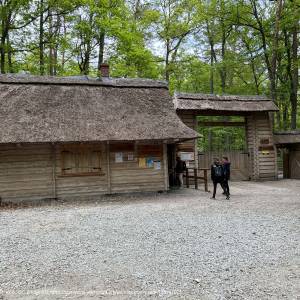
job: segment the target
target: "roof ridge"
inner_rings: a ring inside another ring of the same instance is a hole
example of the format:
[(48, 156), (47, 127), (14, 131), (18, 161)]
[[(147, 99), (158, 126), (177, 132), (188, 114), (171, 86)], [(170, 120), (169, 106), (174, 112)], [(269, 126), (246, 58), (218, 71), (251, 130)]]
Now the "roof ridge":
[(161, 88), (168, 89), (168, 85), (166, 81), (142, 78), (104, 78), (100, 79), (95, 77), (83, 76), (69, 76), (65, 77), (51, 76), (41, 76), (17, 74), (0, 74), (0, 83), (5, 84), (25, 84), (48, 85), (75, 85), (94, 86), (98, 86), (122, 88)]
[(237, 101), (245, 101), (250, 100), (248, 101), (257, 100), (273, 101), (265, 95), (246, 95), (226, 94), (221, 95), (217, 94), (196, 93), (179, 92), (175, 91), (174, 95), (177, 99), (196, 100), (217, 100), (215, 101), (221, 100), (228, 101), (232, 100)]

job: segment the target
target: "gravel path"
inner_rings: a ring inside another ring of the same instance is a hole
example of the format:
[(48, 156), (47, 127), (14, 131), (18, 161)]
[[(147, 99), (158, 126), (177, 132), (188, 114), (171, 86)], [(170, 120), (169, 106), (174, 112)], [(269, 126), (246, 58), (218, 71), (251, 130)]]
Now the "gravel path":
[(108, 202), (93, 202), (0, 211), (0, 299), (208, 299), (300, 299), (300, 227), (300, 181), (285, 180), (277, 182), (256, 183), (252, 182), (232, 183), (232, 199), (228, 202), (219, 194), (217, 200), (210, 200), (208, 194), (190, 189), (155, 195), (118, 196), (110, 197)]

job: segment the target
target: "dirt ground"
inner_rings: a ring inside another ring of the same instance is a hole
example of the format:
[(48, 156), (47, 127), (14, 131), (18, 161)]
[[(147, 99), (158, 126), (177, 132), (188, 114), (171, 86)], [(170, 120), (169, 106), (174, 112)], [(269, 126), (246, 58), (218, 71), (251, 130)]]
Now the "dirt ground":
[(209, 200), (210, 195), (204, 192), (191, 189), (174, 191), (166, 194), (155, 194), (112, 196), (103, 200), (10, 210), (0, 211), (0, 299), (204, 299), (300, 299), (300, 181), (292, 180), (283, 180), (275, 182), (232, 182), (232, 200), (228, 201), (219, 193), (216, 200)]

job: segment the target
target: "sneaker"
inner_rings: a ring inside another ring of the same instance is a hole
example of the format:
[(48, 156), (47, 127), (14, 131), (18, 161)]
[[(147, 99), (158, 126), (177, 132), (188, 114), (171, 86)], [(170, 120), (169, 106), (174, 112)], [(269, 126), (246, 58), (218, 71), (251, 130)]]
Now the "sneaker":
[(230, 200), (230, 196), (228, 196), (227, 195), (226, 200)]
[(211, 197), (210, 199), (217, 199), (215, 197)]

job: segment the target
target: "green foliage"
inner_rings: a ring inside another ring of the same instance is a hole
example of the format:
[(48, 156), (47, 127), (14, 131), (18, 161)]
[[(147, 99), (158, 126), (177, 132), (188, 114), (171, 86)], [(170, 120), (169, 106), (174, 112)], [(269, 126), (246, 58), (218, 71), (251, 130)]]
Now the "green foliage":
[[(244, 151), (247, 149), (245, 132), (245, 128), (241, 127), (212, 127), (198, 126), (198, 132), (204, 137), (198, 140), (198, 150), (202, 152), (213, 151), (226, 151), (237, 150)], [(198, 121), (223, 121), (223, 117), (206, 117), (202, 116), (198, 117)], [(234, 116), (230, 117), (230, 121), (234, 121), (239, 122), (244, 121), (244, 117), (238, 117)]]

